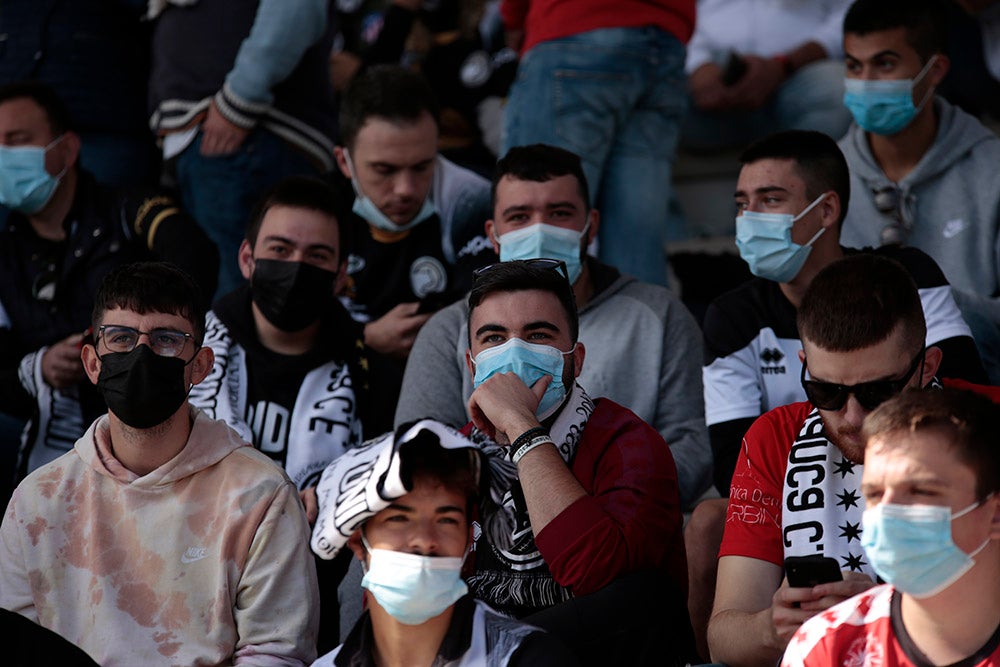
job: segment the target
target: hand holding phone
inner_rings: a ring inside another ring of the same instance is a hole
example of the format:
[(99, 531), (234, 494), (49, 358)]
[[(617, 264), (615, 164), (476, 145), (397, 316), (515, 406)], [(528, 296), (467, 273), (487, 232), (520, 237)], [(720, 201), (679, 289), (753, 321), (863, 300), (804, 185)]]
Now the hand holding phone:
[(810, 587), (820, 584), (841, 581), (843, 576), (838, 563), (835, 558), (819, 555), (812, 555), (808, 556), (788, 557), (784, 560), (785, 573), (790, 587)]

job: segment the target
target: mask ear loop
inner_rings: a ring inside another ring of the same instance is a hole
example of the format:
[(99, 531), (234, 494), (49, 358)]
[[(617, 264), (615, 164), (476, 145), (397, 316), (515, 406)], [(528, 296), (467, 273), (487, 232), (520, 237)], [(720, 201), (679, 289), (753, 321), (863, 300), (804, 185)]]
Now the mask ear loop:
[[(911, 88), (911, 94), (913, 89), (918, 84), (927, 73), (938, 57), (936, 53), (929, 60), (914, 79)], [(916, 107), (916, 113), (920, 113), (932, 95), (934, 90), (931, 86), (923, 97), (921, 101)]]
[(345, 160), (351, 180), (352, 187), (357, 197), (365, 199), (366, 195), (360, 190), (360, 184), (353, 166), (353, 162), (348, 148), (344, 147), (343, 152)]

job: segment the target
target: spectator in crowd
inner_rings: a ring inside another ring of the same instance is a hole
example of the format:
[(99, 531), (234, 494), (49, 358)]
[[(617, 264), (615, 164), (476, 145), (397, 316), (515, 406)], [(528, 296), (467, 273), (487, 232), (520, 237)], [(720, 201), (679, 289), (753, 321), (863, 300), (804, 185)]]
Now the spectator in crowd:
[[(820, 132), (790, 131), (771, 134), (747, 148), (740, 157), (741, 169), (736, 188), (736, 242), (740, 254), (756, 278), (712, 301), (703, 324), (706, 352), (704, 373), (706, 413), (716, 464), (716, 483), (721, 493), (726, 494), (743, 434), (757, 417), (770, 409), (802, 399), (802, 388), (796, 381), (801, 365), (797, 355), (801, 345), (796, 325), (796, 310), (817, 272), (838, 259), (860, 251), (842, 246), (841, 224), (854, 206), (848, 206), (852, 189), (847, 164), (835, 141)], [(977, 350), (940, 268), (925, 253), (913, 248), (884, 247), (863, 250), (900, 261), (918, 285), (928, 332), (926, 344), (937, 346), (945, 352), (943, 375), (982, 383), (987, 380)]]
[[(346, 247), (342, 225), (349, 211), (347, 197), (318, 177), (292, 176), (280, 181), (263, 196), (249, 222), (246, 238), (240, 248), (239, 264), (247, 283), (217, 301), (207, 316), (204, 344), (214, 350), (214, 367), (204, 382), (191, 389), (190, 402), (213, 418), (223, 419), (243, 437), (281, 466), (298, 489), (311, 524), (317, 515), (315, 487), (325, 466), (361, 441), (391, 429), (391, 420), (382, 417), (379, 400), (369, 393), (369, 363), (359, 328), (335, 295), (346, 273)], [(336, 590), (351, 559), (345, 557), (334, 563), (317, 562), (321, 604), (319, 650), (330, 650), (339, 642), (339, 607)]]
[(295, 488), (286, 475), (221, 421), (211, 419), (187, 403), (187, 390), (205, 379), (213, 365), (213, 350), (202, 346), (205, 313), (198, 286), (182, 271), (167, 263), (143, 262), (124, 265), (109, 273), (96, 296), (93, 323), (96, 341), (83, 345), (84, 370), (108, 403), (108, 413), (94, 422), (72, 451), (32, 473), (15, 490), (0, 528), (0, 606), (28, 617), (78, 645), (100, 664), (205, 664), (236, 663), (308, 664), (316, 655), (317, 592), (307, 524)]
[[(281, 466), (300, 490), (314, 488), (323, 470), (334, 459), (363, 440), (359, 404), (366, 404), (367, 363), (357, 327), (335, 295), (338, 284), (343, 282), (347, 262), (341, 222), (348, 208), (335, 189), (318, 177), (292, 176), (280, 181), (263, 196), (249, 222), (238, 261), (247, 282), (218, 301), (207, 315), (205, 345), (213, 349), (216, 363), (205, 381), (192, 389), (191, 402), (212, 417), (222, 419)], [(307, 505), (307, 515), (315, 519), (315, 495)]]
[(946, 8), (939, 0), (859, 0), (852, 5), (844, 20), (844, 48), (847, 61), (845, 102), (857, 122), (839, 142), (850, 167), (852, 187), (856, 195), (843, 225), (843, 243), (855, 247), (902, 243), (923, 250), (937, 261), (954, 290), (956, 300), (970, 326), (993, 384), (1000, 382), (1000, 279), (1000, 177), (994, 167), (1000, 159), (1000, 138), (974, 118), (934, 94), (948, 70)]
[(470, 348), (466, 360), (477, 387), (467, 403), (472, 419), (465, 432), (491, 457), (490, 501), (481, 506), (482, 533), (475, 552), (475, 572), (466, 580), (475, 595), (500, 611), (553, 632), (571, 647), (584, 665), (685, 665), (695, 654), (685, 602), (687, 581), (676, 470), (669, 448), (655, 430), (629, 410), (605, 398), (591, 399), (577, 381), (587, 351), (579, 340), (575, 298), (562, 261), (547, 259), (501, 262), (480, 271), (469, 297)]
[[(68, 451), (93, 419), (107, 410), (99, 395), (85, 380), (79, 351), (91, 318), (94, 295), (106, 274), (115, 266), (140, 259), (169, 259), (196, 277), (204, 308), (216, 286), (218, 251), (193, 220), (162, 192), (145, 189), (116, 190), (97, 183), (91, 174), (79, 166), (80, 143), (64, 104), (51, 88), (34, 82), (19, 82), (0, 87), (0, 202), (12, 210), (0, 239), (0, 348), (4, 351), (0, 367), (0, 410), (28, 423), (18, 468), (20, 476)], [(3, 453), (10, 461), (18, 445), (8, 442)], [(9, 495), (10, 474), (1, 481), (4, 501)]]
[(0, 83), (32, 80), (46, 85), (57, 91), (67, 107), (71, 123), (81, 140), (79, 163), (101, 183), (114, 187), (152, 187), (158, 183), (160, 159), (148, 123), (147, 103), (150, 33), (148, 25), (139, 21), (146, 2), (139, 0), (75, 0), (71, 2), (38, 2), (34, 0), (4, 0), (0, 20), (3, 47), (0, 51)]
[(392, 401), (382, 407), (393, 411), (406, 359), (417, 333), (435, 309), (454, 301), (467, 289), (474, 264), (468, 264), (477, 249), (487, 245), (482, 235), (482, 223), (489, 218), (489, 182), (479, 175), (457, 166), (438, 154), (438, 108), (436, 98), (423, 77), (400, 66), (383, 65), (369, 68), (354, 80), (342, 100), (340, 120), (341, 134), (335, 155), (341, 174), (350, 180), (355, 196), (348, 227), (352, 245), (347, 268), (346, 297), (355, 319), (364, 323), (364, 344), (395, 362), (387, 371), (386, 386), (392, 388)]
[(481, 600), (473, 599), (462, 577), (474, 545), (474, 516), (486, 472), (477, 447), (456, 431), (432, 420), (423, 420), (394, 433), (390, 433), (338, 458), (324, 473), (320, 488), (324, 513), (312, 536), (314, 550), (325, 558), (333, 558), (347, 545), (364, 567), (365, 575), (361, 583), (367, 608), (343, 644), (313, 663), (315, 667), (332, 667), (336, 664), (386, 664), (431, 665), (445, 664), (520, 665), (579, 665), (566, 646), (553, 636), (523, 622), (499, 614)]
[(336, 132), (336, 103), (327, 67), (334, 29), (327, 0), (150, 0), (147, 18), (153, 20), (152, 57), (150, 80), (151, 126), (162, 138), (163, 155), (169, 174), (179, 188), (183, 204), (217, 244), (221, 258), (217, 296), (225, 295), (244, 282), (236, 260), (247, 220), (260, 193), (285, 176), (299, 174), (318, 175), (333, 168), (333, 151)]
[(935, 93), (983, 121), (991, 128), (1000, 118), (1000, 2), (996, 0), (952, 0), (948, 4), (948, 19), (947, 52), (950, 63), (949, 70)]
[(1000, 657), (996, 631), (1000, 621), (1000, 528), (1000, 466), (995, 441), (1000, 422), (997, 406), (985, 397), (969, 391), (946, 389), (939, 391), (909, 391), (883, 404), (864, 421), (861, 434), (865, 445), (861, 490), (865, 504), (862, 542), (872, 567), (886, 583), (852, 598), (805, 622), (792, 638), (782, 660), (782, 666), (861, 664), (910, 665), (998, 664)]
[(850, 113), (843, 107), (842, 20), (851, 0), (820, 0), (798, 3), (777, 3), (754, 0), (701, 0), (698, 4), (697, 23), (688, 48), (686, 63), (692, 107), (681, 132), (681, 145), (693, 150), (716, 150), (741, 147), (769, 133), (789, 129), (816, 130), (839, 140), (850, 124)]
[[(850, 181), (846, 161), (833, 139), (819, 132), (791, 130), (766, 136), (745, 150), (735, 195), (739, 215), (736, 221), (737, 247), (756, 278), (712, 300), (703, 323), (705, 350), (704, 382), (706, 414), (714, 459), (716, 486), (724, 499), (703, 501), (694, 511), (686, 529), (691, 589), (690, 609), (696, 633), (706, 628), (715, 589), (716, 555), (720, 544), (731, 480), (744, 435), (760, 414), (806, 398), (797, 380), (802, 366), (798, 354), (802, 346), (796, 321), (796, 310), (816, 274), (836, 260), (859, 251), (840, 246), (840, 227), (850, 199)], [(863, 251), (896, 259), (906, 268), (918, 286), (927, 329), (926, 343), (944, 350), (943, 375), (984, 383), (987, 379), (968, 328), (962, 318), (943, 275), (932, 259), (913, 248), (882, 248)]]
[(685, 46), (695, 26), (695, 0), (576, 0), (503, 0), (500, 6), (510, 46), (518, 50), (521, 58), (505, 109), (501, 155), (511, 147), (548, 141), (578, 154), (583, 161), (591, 193), (590, 204), (604, 213), (605, 221), (599, 236), (598, 253), (603, 262), (627, 269), (641, 281), (667, 286), (668, 265), (664, 243), (688, 237), (681, 217), (670, 209), (672, 170), (680, 125), (687, 107), (684, 67)]
[[(897, 261), (867, 252), (847, 257), (828, 265), (815, 276), (802, 298), (796, 318), (802, 341), (800, 378), (808, 400), (775, 408), (758, 418), (746, 433), (733, 479), (719, 563), (714, 607), (708, 627), (708, 642), (712, 659), (733, 666), (776, 664), (792, 635), (807, 618), (874, 585), (876, 574), (861, 548), (863, 500), (859, 488), (865, 446), (859, 435), (862, 421), (879, 404), (908, 387), (925, 387), (933, 382), (942, 357), (942, 349), (926, 345), (926, 327), (917, 288), (909, 274)], [(819, 555), (834, 558), (844, 572), (843, 580), (809, 587), (790, 587), (783, 568), (785, 557)]]
[[(590, 207), (586, 180), (579, 156), (554, 146), (539, 144), (512, 148), (496, 165), (493, 186), (494, 212), (484, 227), (492, 248), (483, 250), (505, 261), (549, 257), (567, 261), (580, 321), (579, 338), (588, 348), (587, 367), (581, 371), (581, 383), (595, 394), (619, 403), (653, 426), (669, 445), (677, 468), (682, 507), (691, 506), (710, 484), (711, 460), (701, 395), (693, 390), (701, 385), (701, 358), (700, 329), (682, 302), (661, 286), (644, 283), (586, 255), (586, 247), (596, 237), (600, 220), (598, 211)], [(460, 301), (435, 314), (419, 334), (407, 364), (395, 421), (397, 425), (428, 415), (459, 427), (469, 419), (465, 406), (475, 387), (465, 367), (469, 346), (467, 302)]]

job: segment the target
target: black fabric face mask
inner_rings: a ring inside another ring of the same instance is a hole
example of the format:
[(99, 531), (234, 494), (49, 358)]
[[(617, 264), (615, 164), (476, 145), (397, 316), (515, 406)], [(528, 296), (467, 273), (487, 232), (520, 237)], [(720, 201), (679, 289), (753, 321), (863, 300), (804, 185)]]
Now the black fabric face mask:
[(125, 424), (135, 429), (146, 429), (163, 423), (180, 408), (189, 393), (184, 378), (185, 361), (179, 357), (166, 357), (158, 355), (147, 345), (141, 344), (128, 353), (107, 353), (100, 357), (102, 364), (97, 386), (110, 410)]
[(316, 322), (329, 299), (333, 298), (333, 286), (338, 274), (307, 263), (264, 259), (257, 259), (250, 283), (252, 299), (266, 319), (277, 328), (287, 332), (299, 331)]

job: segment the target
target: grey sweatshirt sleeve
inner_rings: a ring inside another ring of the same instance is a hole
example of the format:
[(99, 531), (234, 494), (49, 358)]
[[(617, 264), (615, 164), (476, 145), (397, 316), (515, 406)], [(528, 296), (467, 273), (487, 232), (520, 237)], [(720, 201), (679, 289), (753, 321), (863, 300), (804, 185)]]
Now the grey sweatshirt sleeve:
[(432, 417), (457, 428), (464, 426), (468, 421), (463, 394), (463, 374), (468, 372), (459, 360), (458, 350), (467, 347), (458, 340), (464, 328), (466, 313), (464, 301), (460, 301), (441, 310), (431, 317), (419, 332), (408, 358), (394, 420), (394, 427), (416, 419)]
[(702, 372), (703, 348), (702, 336), (696, 320), (679, 299), (667, 302), (663, 331), (663, 354), (660, 360), (659, 395), (654, 426), (670, 447), (677, 469), (682, 508), (688, 510), (712, 483), (712, 456), (705, 417)]

